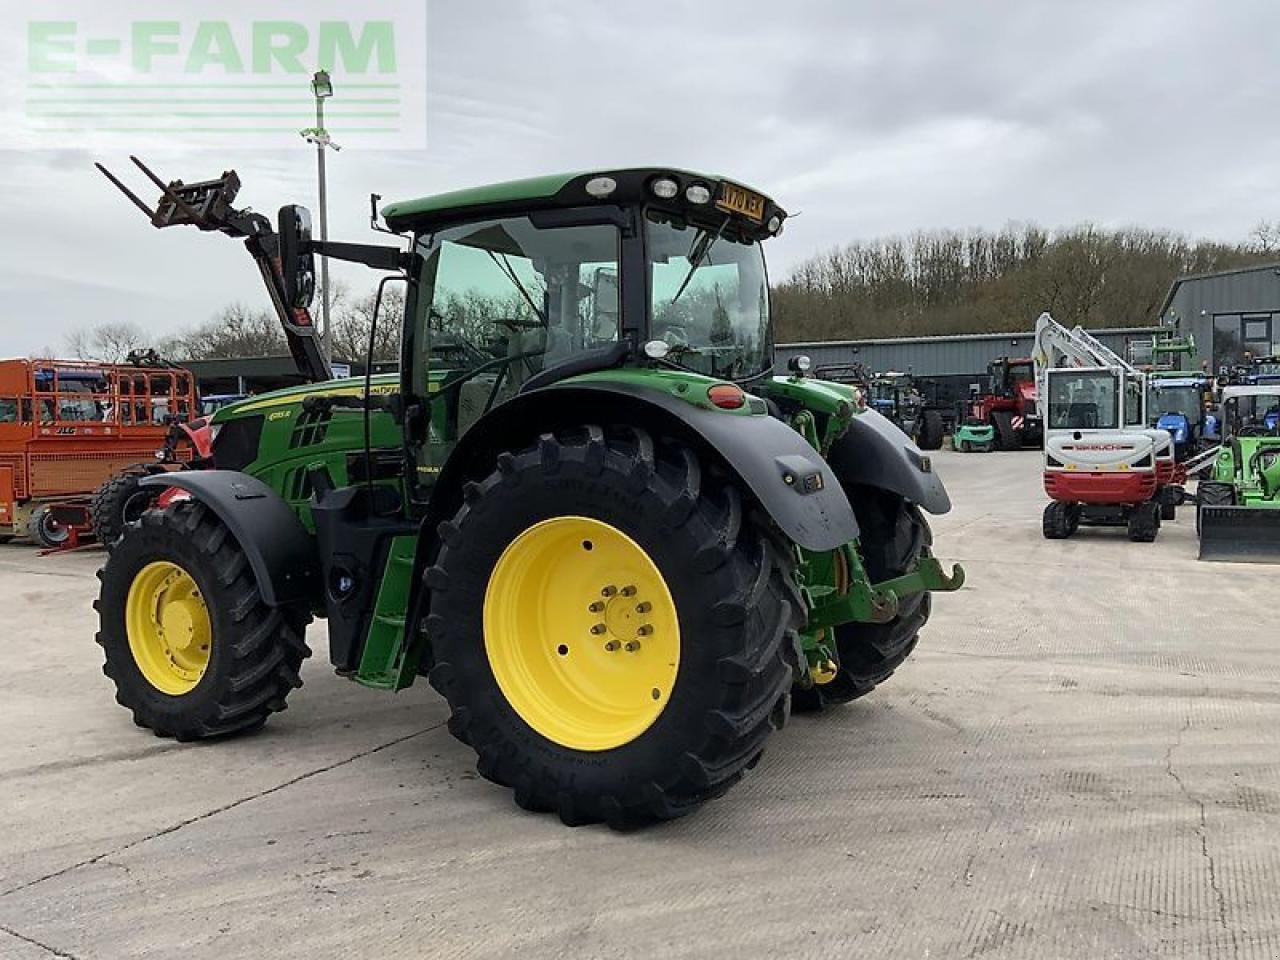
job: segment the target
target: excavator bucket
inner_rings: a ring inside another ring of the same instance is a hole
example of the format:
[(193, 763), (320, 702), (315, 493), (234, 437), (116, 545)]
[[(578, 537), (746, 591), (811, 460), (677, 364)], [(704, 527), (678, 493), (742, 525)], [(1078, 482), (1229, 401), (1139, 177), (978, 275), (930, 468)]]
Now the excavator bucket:
[(1200, 541), (1199, 560), (1228, 562), (1280, 563), (1280, 508), (1204, 504), (1200, 507), (1198, 520)]

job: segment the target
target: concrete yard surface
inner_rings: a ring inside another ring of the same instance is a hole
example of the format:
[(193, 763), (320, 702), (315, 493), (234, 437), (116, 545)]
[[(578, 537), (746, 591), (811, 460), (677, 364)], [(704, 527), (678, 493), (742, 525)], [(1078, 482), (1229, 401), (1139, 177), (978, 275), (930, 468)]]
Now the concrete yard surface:
[(29, 546), (0, 546), (0, 602), (7, 667), (0, 685), (0, 957), (379, 957), (958, 957), (1003, 958), (1280, 957), (1280, 636), (1271, 607), (1279, 567), (1198, 563), (1192, 510), (1164, 527), (1156, 544), (1129, 544), (1121, 530), (1084, 530), (1071, 541), (1043, 540), (1038, 455), (937, 453), (933, 458), (956, 504), (934, 523), (938, 555), (965, 562), (969, 579), (962, 593), (939, 596), (916, 655), (873, 696), (817, 717), (794, 717), (743, 784), (690, 818), (632, 834), (563, 826), (553, 817), (528, 814), (474, 772), (472, 753), (444, 730), (445, 705), (424, 682), (397, 696), (358, 688), (326, 667), (323, 626), (313, 626), (304, 686), (261, 733), (217, 743), (182, 745), (152, 737), (115, 704), (94, 640), (97, 551), (41, 558)]

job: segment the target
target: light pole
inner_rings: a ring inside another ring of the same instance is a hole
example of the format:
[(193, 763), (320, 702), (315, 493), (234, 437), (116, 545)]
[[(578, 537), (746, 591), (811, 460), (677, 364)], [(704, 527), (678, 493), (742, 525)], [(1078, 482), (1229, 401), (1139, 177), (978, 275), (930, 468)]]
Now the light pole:
[[(320, 241), (327, 241), (326, 148), (341, 149), (331, 139), (324, 126), (324, 101), (333, 95), (333, 86), (329, 73), (322, 69), (314, 74), (311, 86), (316, 106), (316, 126), (300, 132), (308, 142), (315, 144), (317, 153), (320, 230)], [(330, 321), (330, 308), (331, 298), (327, 257), (322, 254), (320, 258), (321, 274), (321, 294), (322, 329), (320, 335), (321, 347), (326, 356), (330, 356), (332, 343)]]

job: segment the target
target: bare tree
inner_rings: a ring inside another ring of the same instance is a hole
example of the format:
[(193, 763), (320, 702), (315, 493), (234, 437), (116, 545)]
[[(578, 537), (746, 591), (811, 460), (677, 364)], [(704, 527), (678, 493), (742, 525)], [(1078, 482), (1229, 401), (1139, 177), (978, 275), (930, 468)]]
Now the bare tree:
[(780, 339), (834, 339), (1015, 330), (1024, 330), (1041, 310), (1049, 309), (1066, 321), (1092, 326), (1125, 326), (1151, 323), (1172, 280), (1183, 273), (1212, 271), (1272, 259), (1280, 252), (1280, 226), (1259, 225), (1249, 242), (1234, 245), (1197, 241), (1164, 231), (1133, 228), (1110, 230), (1087, 224), (1051, 232), (1029, 224), (1011, 224), (999, 231), (936, 231), (857, 242), (815, 256), (797, 266), (774, 290), (773, 303)]
[(378, 310), (376, 331), (373, 324), (377, 293), (376, 289), (355, 300), (346, 295), (340, 300), (336, 297), (331, 309), (332, 334), (331, 339), (334, 358), (363, 362), (367, 355), (370, 335), (374, 336), (373, 355), (374, 361), (392, 361), (398, 359), (402, 316), (404, 311), (404, 285), (400, 283), (388, 283), (384, 289), (381, 305)]
[(64, 338), (67, 349), (80, 359), (89, 359), (112, 363), (123, 362), (130, 351), (143, 347), (147, 342), (146, 334), (140, 326), (130, 321), (107, 321), (91, 327), (73, 330)]

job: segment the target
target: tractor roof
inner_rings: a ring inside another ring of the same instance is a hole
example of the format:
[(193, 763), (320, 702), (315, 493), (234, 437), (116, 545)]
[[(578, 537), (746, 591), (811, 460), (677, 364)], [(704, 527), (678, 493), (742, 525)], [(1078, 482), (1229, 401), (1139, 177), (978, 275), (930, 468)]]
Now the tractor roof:
[[(762, 201), (757, 216), (737, 212), (733, 222), (756, 240), (772, 234), (765, 227), (775, 215), (784, 220), (786, 213), (759, 191), (739, 185), (720, 176), (667, 167), (646, 167), (556, 174), (497, 183), (392, 203), (382, 209), (383, 216), (391, 230), (426, 230), (444, 225), (488, 216), (517, 215), (537, 210), (588, 206), (595, 204), (630, 204), (645, 202), (695, 217), (703, 211), (722, 221), (730, 187)], [(659, 199), (650, 186), (659, 179), (671, 179), (678, 185), (674, 198)], [(686, 199), (686, 191), (697, 184), (710, 190), (711, 201), (696, 206)], [(602, 192), (612, 182), (612, 189)]]
[(1224, 401), (1231, 398), (1245, 396), (1275, 396), (1280, 395), (1280, 384), (1274, 385), (1230, 385), (1223, 388), (1222, 397)]

